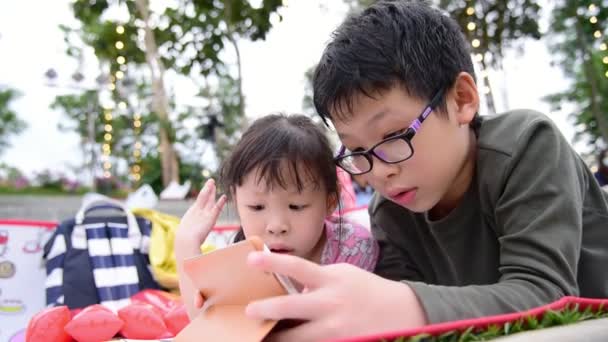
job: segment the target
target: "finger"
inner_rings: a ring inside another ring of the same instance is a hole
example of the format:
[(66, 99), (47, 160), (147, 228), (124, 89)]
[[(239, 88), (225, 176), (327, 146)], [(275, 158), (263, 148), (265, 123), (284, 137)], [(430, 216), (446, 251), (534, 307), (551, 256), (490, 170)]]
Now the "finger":
[(209, 195), (207, 202), (205, 203), (206, 207), (204, 208), (208, 211), (211, 211), (213, 208), (216, 202), (216, 195), (217, 191), (215, 182), (211, 181), (209, 184)]
[(278, 296), (252, 302), (246, 308), (246, 314), (250, 317), (260, 319), (281, 320), (286, 319), (312, 320), (317, 319), (326, 312), (327, 301), (321, 301), (318, 294), (306, 293), (308, 294), (301, 294)]
[(253, 252), (248, 255), (248, 263), (252, 266), (267, 272), (277, 273), (294, 279), (305, 287), (312, 288), (316, 288), (325, 283), (328, 277), (321, 266), (305, 259), (290, 255), (284, 255), (273, 253)]
[(227, 197), (224, 195), (222, 195), (218, 200), (213, 207), (211, 211), (213, 220), (216, 221), (219, 215), (224, 207), (226, 202), (227, 202)]
[(202, 295), (199, 293), (198, 292), (194, 299), (194, 305), (196, 309), (198, 309), (202, 308), (204, 304), (204, 300)]
[(311, 322), (307, 322), (292, 328), (273, 333), (263, 341), (276, 342), (303, 341), (321, 341), (326, 340), (331, 337), (332, 338), (339, 337), (334, 335), (328, 328), (318, 321), (313, 321)]
[(205, 209), (210, 198), (210, 189), (213, 183), (213, 179), (208, 179), (210, 180), (207, 180), (203, 188), (199, 193), (196, 200), (196, 205), (201, 209)]

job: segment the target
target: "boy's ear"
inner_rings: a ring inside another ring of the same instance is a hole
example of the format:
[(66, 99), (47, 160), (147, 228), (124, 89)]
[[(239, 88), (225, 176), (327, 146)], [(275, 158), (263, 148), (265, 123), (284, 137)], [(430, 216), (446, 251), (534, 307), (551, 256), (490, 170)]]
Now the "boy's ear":
[(452, 112), (456, 121), (460, 125), (468, 125), (473, 120), (479, 109), (479, 103), (480, 103), (478, 90), (474, 78), (469, 73), (461, 72), (457, 77), (452, 88), (449, 93), (451, 99), (448, 105), (449, 112)]
[(336, 209), (338, 205), (339, 201), (339, 195), (337, 194), (330, 194), (329, 196), (328, 194), (327, 207), (327, 216), (331, 215)]

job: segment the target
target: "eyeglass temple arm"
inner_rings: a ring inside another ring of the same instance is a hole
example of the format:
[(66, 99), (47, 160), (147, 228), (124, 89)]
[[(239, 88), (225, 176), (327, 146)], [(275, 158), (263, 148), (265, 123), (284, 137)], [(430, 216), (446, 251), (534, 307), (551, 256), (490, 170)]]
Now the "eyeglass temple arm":
[(338, 158), (342, 156), (344, 153), (346, 149), (344, 145), (341, 145), (341, 146), (338, 152), (334, 157), (334, 158)]

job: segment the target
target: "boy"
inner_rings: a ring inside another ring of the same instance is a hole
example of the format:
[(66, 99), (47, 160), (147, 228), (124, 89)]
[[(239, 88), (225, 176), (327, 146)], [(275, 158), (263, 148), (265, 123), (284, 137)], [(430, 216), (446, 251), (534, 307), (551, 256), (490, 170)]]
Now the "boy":
[(605, 195), (583, 162), (548, 118), (532, 111), (522, 110), (491, 117), (478, 117), (479, 99), (468, 44), (455, 22), (422, 1), (377, 2), (359, 15), (347, 19), (338, 29), (326, 49), (316, 70), (313, 81), (315, 106), (322, 117), (332, 121), (343, 145), (336, 159), (337, 164), (351, 174), (360, 175), (377, 190), (370, 208), (372, 229), (381, 246), (381, 254), (376, 273), (385, 279), (343, 266), (319, 267), (285, 256), (250, 255), (250, 263), (262, 269), (285, 274), (305, 284), (309, 291), (300, 295), (271, 299), (249, 305), (247, 313), (259, 317), (304, 319), (307, 323), (276, 336), (282, 340), (314, 340), (420, 326), (426, 324), (519, 311), (549, 303), (563, 296), (608, 297), (608, 226), (608, 207)]

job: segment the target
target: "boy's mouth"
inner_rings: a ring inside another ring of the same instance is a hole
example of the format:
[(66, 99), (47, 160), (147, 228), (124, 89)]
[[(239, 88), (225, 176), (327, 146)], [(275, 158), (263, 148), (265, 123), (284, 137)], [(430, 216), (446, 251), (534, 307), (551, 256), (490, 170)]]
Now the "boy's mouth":
[(410, 204), (415, 200), (417, 191), (417, 188), (410, 188), (406, 189), (401, 189), (397, 191), (392, 191), (389, 195), (392, 200), (404, 206), (406, 206)]

